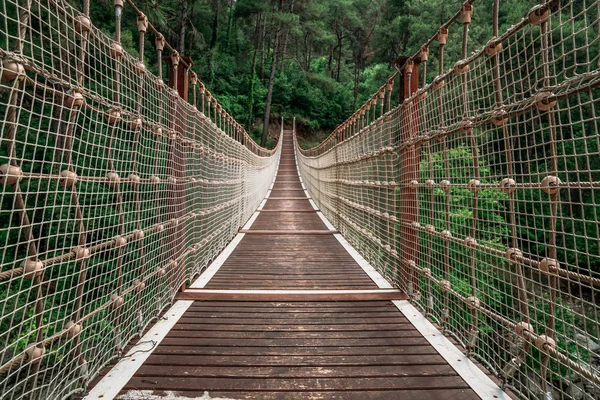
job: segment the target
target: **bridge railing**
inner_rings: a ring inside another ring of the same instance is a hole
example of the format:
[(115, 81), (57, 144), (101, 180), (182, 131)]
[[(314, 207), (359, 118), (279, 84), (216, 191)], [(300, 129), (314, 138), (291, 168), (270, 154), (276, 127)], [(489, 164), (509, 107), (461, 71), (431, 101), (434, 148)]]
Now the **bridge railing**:
[[(599, 3), (584, 1), (552, 1), (534, 5), (522, 19), (500, 31), (499, 17), (513, 14), (497, 0), (490, 3), (467, 1), (414, 55), (398, 60), (396, 73), (362, 107), (319, 146), (306, 151), (297, 146), (300, 172), (314, 201), (341, 232), (384, 276), (408, 293), (414, 303), (447, 334), (459, 340), (468, 354), (484, 363), (511, 390), (524, 398), (598, 398), (600, 394), (599, 356), (600, 312), (600, 207), (600, 130), (597, 122), (600, 109)], [(475, 33), (490, 31), (480, 46), (469, 44), (470, 25), (477, 23), (477, 7), (493, 7), (491, 21), (480, 21)], [(437, 76), (427, 72), (427, 64), (437, 66)]]
[[(197, 78), (188, 59), (180, 57), (131, 1), (115, 0), (115, 35), (112, 39), (95, 27), (89, 16), (90, 0), (84, 1), (83, 11), (76, 10), (63, 1), (5, 0), (0, 3), (2, 22), (0, 26), (0, 205), (0, 399), (60, 399), (81, 392), (109, 361), (121, 356), (124, 346), (157, 318), (183, 284), (199, 274), (237, 232), (261, 202), (274, 175), (279, 151), (260, 148), (220, 105)], [(136, 25), (140, 43), (137, 57), (123, 50), (121, 22)], [(170, 85), (163, 83), (163, 52), (170, 67)], [(144, 60), (153, 40), (155, 60)], [(123, 15), (134, 15), (133, 20), (121, 21)]]

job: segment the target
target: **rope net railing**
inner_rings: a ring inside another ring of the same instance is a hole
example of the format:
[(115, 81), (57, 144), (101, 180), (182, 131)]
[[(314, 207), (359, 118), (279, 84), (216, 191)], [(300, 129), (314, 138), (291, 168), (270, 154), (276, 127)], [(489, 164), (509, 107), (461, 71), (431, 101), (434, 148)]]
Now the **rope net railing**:
[[(227, 244), (262, 201), (275, 174), (279, 151), (260, 148), (220, 105), (190, 69), (191, 63), (178, 55), (131, 1), (127, 2), (137, 17), (140, 56), (134, 57), (123, 50), (120, 38), (124, 1), (115, 0), (115, 35), (112, 39), (95, 27), (89, 17), (89, 0), (80, 12), (64, 1), (6, 0), (0, 2), (2, 21), (0, 28), (0, 112), (2, 116), (0, 144), (0, 395), (1, 399), (61, 399), (82, 392), (108, 362), (121, 356), (125, 345), (157, 318), (183, 284), (199, 274)], [(144, 63), (144, 45), (154, 38), (158, 75), (151, 74)], [(172, 69), (170, 86), (162, 82), (164, 58)]]
[[(531, 9), (521, 20), (502, 28), (498, 17), (511, 14), (499, 0), (487, 3), (468, 1), (414, 55), (397, 61), (397, 72), (360, 109), (317, 147), (305, 151), (296, 146), (301, 174), (314, 201), (341, 232), (383, 275), (411, 296), (411, 300), (448, 335), (459, 341), (468, 353), (496, 374), (504, 386), (523, 398), (587, 399), (600, 398), (600, 249), (600, 143), (599, 2), (585, 0), (530, 3)], [(469, 43), (471, 25), (479, 24), (473, 32), (488, 32), (485, 46)], [(477, 7), (493, 7), (491, 21), (477, 21)]]

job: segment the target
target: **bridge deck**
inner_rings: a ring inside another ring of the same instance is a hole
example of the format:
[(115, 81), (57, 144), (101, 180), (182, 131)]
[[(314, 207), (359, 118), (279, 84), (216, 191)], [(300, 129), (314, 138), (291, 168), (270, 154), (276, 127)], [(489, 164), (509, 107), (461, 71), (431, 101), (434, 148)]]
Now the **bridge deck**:
[[(177, 396), (202, 397), (206, 391), (212, 397), (240, 399), (399, 399), (470, 399), (479, 397), (390, 300), (377, 300), (377, 292), (368, 301), (356, 300), (367, 296), (351, 292), (377, 290), (378, 286), (345, 249), (328, 229), (306, 197), (296, 170), (291, 135), (286, 133), (277, 179), (263, 209), (241, 241), (216, 273), (199, 292), (213, 290), (213, 297), (204, 293), (204, 300), (194, 302), (121, 391), (121, 398), (173, 398)], [(333, 301), (315, 301), (315, 294), (286, 294), (286, 290), (320, 290)], [(246, 293), (250, 290), (281, 290), (277, 292)], [(288, 231), (292, 234), (269, 234), (268, 230)], [(182, 297), (194, 298), (194, 294), (184, 293)], [(405, 298), (397, 293), (388, 298)], [(345, 295), (335, 292), (345, 290)]]

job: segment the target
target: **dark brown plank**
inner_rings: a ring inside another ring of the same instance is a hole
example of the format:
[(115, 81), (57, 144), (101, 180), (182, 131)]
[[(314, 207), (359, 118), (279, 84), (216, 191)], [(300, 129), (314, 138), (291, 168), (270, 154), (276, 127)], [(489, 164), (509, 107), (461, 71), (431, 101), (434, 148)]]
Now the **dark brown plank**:
[(343, 366), (335, 368), (323, 368), (318, 366), (266, 367), (213, 366), (209, 367), (203, 366), (171, 366), (166, 371), (163, 366), (147, 365), (142, 366), (136, 375), (141, 377), (145, 376), (154, 377), (168, 376), (173, 377), (217, 378), (222, 377), (271, 378), (275, 377), (292, 379), (303, 378), (345, 378), (352, 377), (356, 378), (373, 377), (410, 377), (429, 376), (433, 377), (444, 376), (456, 376), (454, 369), (448, 365), (431, 364), (412, 365), (410, 369), (393, 366), (379, 366), (375, 369), (366, 369), (361, 366)]
[(380, 293), (352, 294), (339, 294), (323, 293), (306, 295), (308, 294), (262, 294), (258, 293), (254, 294), (250, 293), (211, 293), (187, 290), (176, 294), (175, 298), (179, 300), (234, 300), (257, 301), (336, 301), (359, 300), (407, 300), (408, 296), (400, 291), (396, 292)]
[(338, 234), (340, 231), (324, 230), (292, 230), (294, 231), (286, 230), (262, 230), (242, 229), (238, 232), (247, 234), (264, 235), (273, 235), (277, 236), (286, 235), (329, 235)]
[(326, 367), (353, 366), (367, 367), (384, 366), (409, 367), (416, 365), (443, 365), (447, 362), (436, 353), (432, 354), (379, 355), (329, 355), (319, 356), (315, 355), (283, 356), (260, 355), (256, 356), (221, 356), (209, 355), (201, 357), (187, 354), (179, 355), (153, 353), (147, 360), (146, 365), (191, 366), (251, 366), (255, 367), (268, 366), (288, 367), (301, 366)]
[(134, 376), (128, 383), (125, 389), (182, 390), (206, 390), (210, 391), (243, 389), (245, 391), (252, 391), (261, 392), (265, 391), (288, 390), (368, 390), (394, 389), (399, 390), (411, 389), (430, 390), (435, 388), (440, 389), (465, 389), (469, 387), (462, 380), (454, 376), (438, 376), (433, 379), (429, 376), (349, 378), (308, 378), (302, 379), (280, 378), (263, 378), (265, 379), (239, 377), (235, 379), (225, 378), (173, 377), (166, 376), (146, 377)]
[[(440, 390), (403, 390), (400, 392), (394, 390), (380, 391), (368, 391), (360, 390), (352, 391), (348, 390), (338, 391), (283, 391), (261, 392), (258, 398), (262, 400), (365, 400), (397, 400), (401, 399), (406, 400), (412, 399), (419, 400), (472, 400), (481, 399), (472, 390), (466, 389), (446, 389)], [(210, 391), (208, 395), (214, 398), (234, 399), (243, 400), (249, 399), (256, 400), (258, 395), (256, 392), (230, 391)], [(201, 398), (205, 393), (204, 391), (184, 390), (179, 390), (178, 395), (193, 398)], [(144, 392), (133, 390), (131, 393), (143, 399)]]

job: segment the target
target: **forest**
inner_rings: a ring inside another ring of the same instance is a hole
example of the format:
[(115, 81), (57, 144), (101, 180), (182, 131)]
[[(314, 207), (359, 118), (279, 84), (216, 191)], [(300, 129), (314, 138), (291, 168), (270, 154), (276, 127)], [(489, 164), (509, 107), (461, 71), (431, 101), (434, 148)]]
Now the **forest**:
[[(307, 146), (314, 145), (366, 101), (393, 72), (393, 63), (398, 57), (416, 52), (427, 37), (460, 8), (462, 0), (163, 0), (142, 0), (135, 2), (166, 38), (182, 55), (190, 57), (200, 78), (234, 118), (244, 124), (253, 137), (263, 144), (268, 143), (264, 128), (265, 119), (271, 123), (282, 117), (297, 119), (299, 132), (307, 138)], [(531, 1), (503, 0), (500, 19), (501, 30), (520, 19), (535, 2)], [(92, 1), (91, 16), (93, 21), (109, 35), (114, 31), (111, 0)], [(123, 24), (122, 43), (130, 54), (137, 54), (137, 32), (135, 24)], [(470, 33), (470, 49), (481, 48), (490, 37), (491, 27), (477, 25)], [(491, 21), (491, 7), (477, 7), (477, 19)], [(460, 54), (460, 41), (450, 39), (446, 52)], [(126, 6), (123, 21), (136, 20), (133, 11)], [(153, 46), (148, 37), (147, 50), (151, 60)], [(156, 73), (156, 67), (149, 64), (149, 69)], [(76, 7), (81, 1), (71, 0)]]

